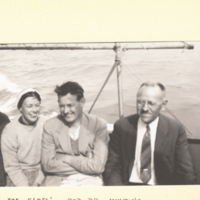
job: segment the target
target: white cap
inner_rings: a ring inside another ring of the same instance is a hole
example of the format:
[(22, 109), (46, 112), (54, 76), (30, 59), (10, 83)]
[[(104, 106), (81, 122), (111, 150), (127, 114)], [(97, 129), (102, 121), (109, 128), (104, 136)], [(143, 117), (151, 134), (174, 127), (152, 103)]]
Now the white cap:
[(18, 109), (18, 104), (20, 100), (23, 95), (29, 92), (37, 92), (38, 94), (40, 93), (36, 90), (32, 88), (30, 88), (22, 90), (20, 93), (18, 93), (16, 100), (16, 105)]

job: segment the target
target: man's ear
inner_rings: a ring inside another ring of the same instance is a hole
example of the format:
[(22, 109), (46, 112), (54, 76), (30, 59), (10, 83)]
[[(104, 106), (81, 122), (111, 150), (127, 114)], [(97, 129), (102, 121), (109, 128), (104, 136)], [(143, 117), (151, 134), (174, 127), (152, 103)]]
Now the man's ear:
[(84, 105), (86, 101), (84, 97), (83, 96), (80, 100), (80, 101), (83, 107), (83, 105)]
[(60, 96), (59, 95), (57, 101), (59, 104), (60, 98)]
[(166, 108), (166, 106), (168, 102), (168, 100), (166, 100), (162, 103), (162, 107), (161, 109), (163, 112)]
[(20, 106), (19, 110), (22, 114), (22, 108)]

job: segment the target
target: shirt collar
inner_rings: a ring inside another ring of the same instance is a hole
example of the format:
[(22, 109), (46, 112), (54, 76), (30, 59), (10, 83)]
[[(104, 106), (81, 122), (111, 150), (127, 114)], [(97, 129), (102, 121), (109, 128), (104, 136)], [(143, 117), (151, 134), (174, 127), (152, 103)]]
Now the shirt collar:
[[(149, 124), (148, 124), (150, 128), (150, 130), (152, 130), (156, 129), (158, 124), (159, 118), (158, 116), (154, 121)], [(139, 126), (137, 127), (146, 128), (147, 124), (144, 123), (141, 119), (142, 118), (139, 118), (138, 125)]]

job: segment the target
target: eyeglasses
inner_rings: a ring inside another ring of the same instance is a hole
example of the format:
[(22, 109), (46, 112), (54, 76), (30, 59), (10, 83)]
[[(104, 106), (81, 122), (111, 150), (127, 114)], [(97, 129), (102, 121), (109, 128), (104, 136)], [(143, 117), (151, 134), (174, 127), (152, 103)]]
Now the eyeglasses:
[(157, 106), (161, 104), (157, 104), (156, 102), (148, 101), (141, 100), (137, 100), (137, 105), (140, 106), (145, 106), (146, 102), (147, 103), (148, 108), (152, 108)]

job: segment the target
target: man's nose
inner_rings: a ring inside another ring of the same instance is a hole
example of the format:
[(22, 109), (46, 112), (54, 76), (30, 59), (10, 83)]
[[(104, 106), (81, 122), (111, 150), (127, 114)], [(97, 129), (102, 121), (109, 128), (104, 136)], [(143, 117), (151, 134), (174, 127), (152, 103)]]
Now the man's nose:
[(33, 113), (34, 112), (38, 111), (37, 110), (37, 109), (34, 105), (32, 108)]
[(68, 106), (65, 106), (64, 112), (67, 113), (71, 110), (70, 109)]
[(144, 107), (143, 105), (143, 109), (144, 111), (148, 111), (148, 102), (145, 102)]

